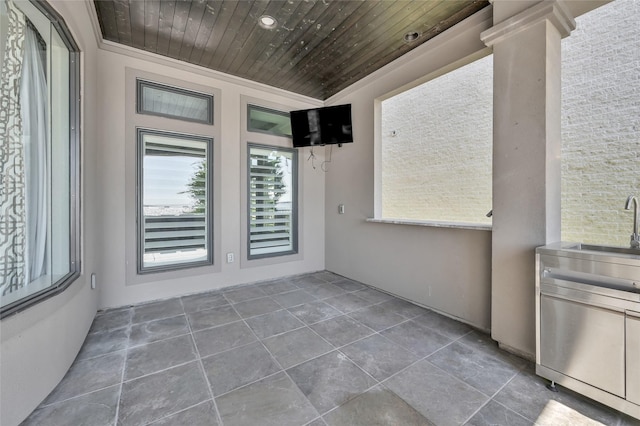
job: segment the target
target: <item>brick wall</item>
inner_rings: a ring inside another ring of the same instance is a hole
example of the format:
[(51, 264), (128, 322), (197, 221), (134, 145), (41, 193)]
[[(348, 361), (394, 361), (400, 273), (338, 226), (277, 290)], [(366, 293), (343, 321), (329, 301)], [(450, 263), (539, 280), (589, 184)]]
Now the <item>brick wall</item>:
[(383, 217), (481, 223), (492, 222), (484, 215), (491, 209), (492, 129), (492, 57), (489, 56), (382, 102), (382, 211)]
[[(578, 18), (576, 31), (563, 41), (562, 96), (562, 240), (627, 246), (632, 228), (632, 213), (624, 209), (624, 202), (629, 194), (640, 194), (640, 0), (617, 0)], [(482, 59), (382, 102), (382, 217), (484, 223), (491, 223), (485, 215), (491, 206), (492, 82), (492, 57)]]
[(617, 0), (578, 18), (576, 31), (563, 41), (562, 76), (562, 134), (563, 138), (562, 157), (562, 239), (566, 241), (580, 241), (628, 246), (633, 221), (632, 212), (623, 209), (628, 194), (640, 195), (640, 2), (636, 0)]

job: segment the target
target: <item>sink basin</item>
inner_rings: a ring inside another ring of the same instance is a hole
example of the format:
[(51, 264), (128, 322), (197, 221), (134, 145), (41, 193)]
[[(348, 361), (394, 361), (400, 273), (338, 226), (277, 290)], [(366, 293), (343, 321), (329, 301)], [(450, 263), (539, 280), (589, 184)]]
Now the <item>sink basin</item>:
[(629, 254), (632, 255), (640, 255), (640, 249), (611, 246), (595, 245), (580, 243), (578, 243), (573, 246), (566, 247), (569, 249), (574, 250), (589, 251), (593, 251), (607, 253)]
[[(608, 289), (625, 292), (626, 295), (632, 294), (633, 300), (640, 302), (640, 249), (570, 242), (557, 242), (536, 249), (536, 253), (544, 267), (540, 272), (540, 279), (558, 279), (566, 283), (570, 282), (586, 284), (604, 289)], [(626, 297), (623, 293), (612, 297)]]

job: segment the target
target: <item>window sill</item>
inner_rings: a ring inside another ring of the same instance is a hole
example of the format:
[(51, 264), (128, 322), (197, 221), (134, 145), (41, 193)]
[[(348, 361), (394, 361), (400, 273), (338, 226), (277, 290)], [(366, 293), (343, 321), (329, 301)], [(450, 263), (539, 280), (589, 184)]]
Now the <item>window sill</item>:
[(379, 223), (401, 225), (419, 226), (428, 227), (464, 229), (473, 230), (492, 231), (492, 224), (486, 224), (477, 223), (455, 222), (434, 221), (422, 220), (398, 219), (382, 218), (384, 219), (372, 218), (367, 218), (366, 221), (372, 223)]

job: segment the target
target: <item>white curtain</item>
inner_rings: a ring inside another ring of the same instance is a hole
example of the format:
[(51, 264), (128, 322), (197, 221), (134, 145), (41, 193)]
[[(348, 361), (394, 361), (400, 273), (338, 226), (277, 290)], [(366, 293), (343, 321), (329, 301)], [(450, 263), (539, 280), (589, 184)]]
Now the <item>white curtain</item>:
[(48, 224), (47, 151), (47, 84), (42, 50), (36, 33), (32, 26), (28, 24), (26, 32), (20, 94), (21, 98), (21, 106), (23, 141), (25, 160), (26, 194), (26, 209), (27, 219), (26, 224), (27, 242), (26, 259), (27, 269), (26, 284), (47, 273), (46, 256)]
[(0, 285), (1, 295), (15, 290), (25, 285), (26, 266), (24, 254), (26, 247), (26, 218), (24, 202), (25, 192), (25, 168), (21, 126), (20, 81), (24, 51), (25, 27), (25, 18), (21, 11), (15, 7), (10, 0), (0, 5), (7, 18), (7, 33), (2, 36), (3, 53), (0, 77), (0, 226)]

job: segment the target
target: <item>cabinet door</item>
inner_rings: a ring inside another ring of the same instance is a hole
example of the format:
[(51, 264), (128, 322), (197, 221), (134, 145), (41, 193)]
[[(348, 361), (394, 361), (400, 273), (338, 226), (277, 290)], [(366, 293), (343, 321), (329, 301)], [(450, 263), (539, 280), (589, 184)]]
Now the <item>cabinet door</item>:
[(635, 312), (627, 311), (626, 324), (626, 357), (627, 385), (626, 400), (640, 405), (640, 312)]
[(625, 392), (625, 312), (618, 312), (562, 298), (558, 298), (542, 294), (540, 301), (540, 364), (588, 384), (624, 398)]

